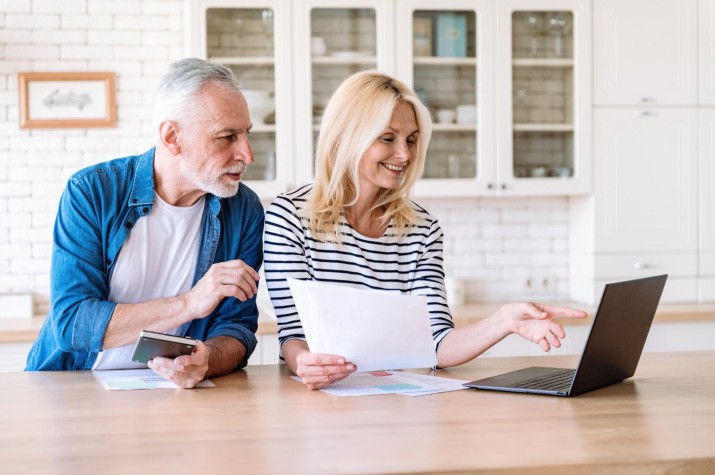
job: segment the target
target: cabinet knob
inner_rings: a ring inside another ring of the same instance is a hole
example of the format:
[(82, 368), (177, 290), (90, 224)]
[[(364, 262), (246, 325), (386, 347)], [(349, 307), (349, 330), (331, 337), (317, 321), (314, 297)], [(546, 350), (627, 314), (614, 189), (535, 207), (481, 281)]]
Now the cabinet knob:
[(487, 188), (491, 190), (492, 189), (494, 188), (493, 182), (492, 184), (491, 182), (487, 184)]
[(638, 103), (643, 103), (652, 102), (651, 98), (644, 96), (636, 96), (635, 98), (635, 102)]
[(506, 184), (502, 183), (500, 187), (502, 190), (506, 190), (507, 186)]
[(635, 111), (635, 116), (638, 117), (645, 117), (654, 115), (653, 112), (645, 110), (639, 110)]
[(650, 264), (649, 266), (648, 264), (639, 262), (635, 262), (634, 265), (634, 269), (636, 270), (640, 270), (650, 268)]

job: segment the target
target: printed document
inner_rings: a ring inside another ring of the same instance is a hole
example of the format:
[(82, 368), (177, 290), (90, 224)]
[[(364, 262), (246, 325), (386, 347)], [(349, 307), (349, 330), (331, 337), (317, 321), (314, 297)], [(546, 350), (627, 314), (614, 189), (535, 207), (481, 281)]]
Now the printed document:
[[(103, 385), (107, 390), (134, 390), (157, 389), (177, 389), (179, 387), (150, 369), (131, 369), (129, 370), (94, 370), (93, 374)], [(196, 385), (196, 387), (214, 387), (215, 385), (210, 380), (203, 380)]]
[(345, 286), (292, 279), (288, 278), (288, 282), (304, 331), (311, 352), (339, 355), (354, 363), (360, 372), (397, 369), (435, 367), (437, 363), (430, 323), (426, 297), (422, 295), (404, 295), (396, 292), (357, 289)]
[[(320, 390), (333, 396), (343, 397), (348, 396), (368, 396), (373, 395), (396, 394), (408, 396), (418, 396), (465, 389), (466, 380), (462, 380), (396, 371), (376, 371), (364, 373), (354, 373), (346, 378)], [(294, 376), (293, 380), (300, 381), (300, 377)]]

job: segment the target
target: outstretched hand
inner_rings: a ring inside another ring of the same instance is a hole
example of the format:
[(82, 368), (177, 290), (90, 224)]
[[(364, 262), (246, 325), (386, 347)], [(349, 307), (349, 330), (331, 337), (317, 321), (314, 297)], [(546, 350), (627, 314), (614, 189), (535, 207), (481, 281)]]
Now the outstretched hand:
[(558, 318), (586, 318), (588, 313), (576, 309), (552, 306), (536, 303), (519, 302), (507, 304), (501, 307), (500, 311), (510, 331), (526, 339), (538, 344), (544, 351), (548, 351), (553, 347), (561, 347), (561, 341), (565, 336), (565, 332), (561, 324), (554, 320)]

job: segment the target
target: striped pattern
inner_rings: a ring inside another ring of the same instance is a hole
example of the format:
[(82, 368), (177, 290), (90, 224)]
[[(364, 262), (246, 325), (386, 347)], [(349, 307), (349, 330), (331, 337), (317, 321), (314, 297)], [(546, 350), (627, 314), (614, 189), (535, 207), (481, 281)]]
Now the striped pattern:
[(286, 341), (293, 338), (306, 339), (285, 278), (289, 277), (345, 285), (365, 289), (393, 290), (405, 294), (422, 294), (427, 298), (435, 347), (453, 326), (444, 288), (443, 255), (443, 234), (438, 221), (422, 208), (413, 203), (420, 223), (403, 236), (393, 234), (391, 225), (382, 238), (371, 238), (360, 235), (343, 218), (340, 223), (342, 242), (316, 240), (309, 228), (307, 219), (299, 216), (299, 211), (303, 208), (312, 189), (311, 184), (276, 197), (267, 210), (264, 241), (264, 265), (267, 287), (277, 316), (280, 347)]

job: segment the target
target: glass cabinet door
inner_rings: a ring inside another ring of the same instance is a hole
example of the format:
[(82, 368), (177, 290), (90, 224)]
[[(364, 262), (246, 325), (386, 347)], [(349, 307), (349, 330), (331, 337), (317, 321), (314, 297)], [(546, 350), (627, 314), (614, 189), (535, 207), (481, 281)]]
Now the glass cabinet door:
[(260, 196), (270, 196), (284, 190), (286, 185), (292, 178), (292, 157), (288, 155), (292, 150), (291, 111), (291, 97), (285, 83), (277, 79), (288, 76), (290, 52), (287, 48), (290, 29), (289, 2), (282, 0), (269, 0), (258, 2), (250, 2), (250, 6), (243, 8), (240, 1), (228, 2), (216, 0), (214, 1), (192, 1), (194, 21), (199, 23), (193, 28), (204, 33), (203, 37), (192, 46), (194, 55), (204, 58), (212, 62), (222, 64), (232, 69), (238, 78), (244, 95), (247, 101), (253, 126), (250, 135), (255, 161), (246, 171), (244, 179)]
[(491, 126), (482, 124), (480, 119), (491, 114), (491, 103), (482, 92), (491, 88), (490, 72), (491, 55), (487, 49), (493, 46), (484, 44), (484, 34), (488, 29), (489, 7), (483, 2), (440, 2), (413, 0), (399, 3), (403, 8), (397, 12), (398, 54), (397, 61), (401, 79), (410, 84), (431, 113), (433, 120), (433, 130), (422, 179), (417, 184), (416, 193), (420, 195), (474, 195), (477, 182), (487, 183), (493, 174), (491, 158)]
[(503, 22), (508, 26), (509, 38), (504, 43), (510, 46), (510, 50), (497, 53), (511, 59), (509, 63), (503, 62), (499, 70), (507, 79), (500, 98), (503, 102), (499, 149), (498, 190), (505, 193), (551, 194), (589, 189), (585, 177), (591, 175), (586, 170), (588, 151), (585, 147), (586, 136), (584, 132), (590, 109), (590, 97), (586, 92), (589, 75), (584, 43), (586, 38), (583, 2), (543, 1), (513, 1), (503, 7)]
[(296, 97), (298, 137), (298, 149), (309, 158), (300, 161), (304, 169), (298, 171), (298, 182), (312, 181), (314, 165), (314, 153), (324, 109), (333, 93), (347, 77), (362, 70), (379, 69), (389, 73), (392, 54), (390, 23), (392, 19), (391, 2), (370, 1), (338, 2), (322, 0), (297, 0), (294, 4), (296, 11), (294, 27), (300, 43), (305, 48), (298, 56), (298, 77), (305, 82), (298, 84), (298, 90), (303, 92)]

